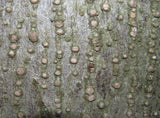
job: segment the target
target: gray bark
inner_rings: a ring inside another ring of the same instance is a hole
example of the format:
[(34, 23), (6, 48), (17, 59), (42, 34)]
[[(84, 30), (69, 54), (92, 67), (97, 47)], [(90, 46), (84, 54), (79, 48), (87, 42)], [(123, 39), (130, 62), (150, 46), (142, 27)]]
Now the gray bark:
[[(0, 118), (16, 118), (23, 114), (27, 118), (50, 118), (58, 117), (67, 118), (144, 118), (156, 118), (160, 117), (159, 104), (160, 106), (160, 94), (159, 57), (160, 51), (159, 47), (160, 31), (160, 11), (160, 0), (134, 0), (137, 6), (133, 6), (129, 4), (131, 0), (64, 0), (58, 5), (51, 3), (55, 0), (41, 0), (37, 3), (33, 4), (28, 0), (4, 0), (0, 0), (0, 64), (1, 68), (0, 73)], [(98, 33), (98, 42), (96, 38), (96, 45), (100, 46), (100, 51), (95, 51), (93, 41), (95, 37), (94, 32), (91, 38), (92, 31)], [(38, 36), (38, 42), (36, 36), (33, 42), (31, 37), (28, 34), (31, 30), (36, 31)], [(99, 13), (95, 16), (90, 16), (87, 12), (91, 9), (95, 9)], [(130, 14), (131, 10), (137, 16), (133, 19), (136, 25), (130, 23)], [(63, 75), (57, 76), (55, 74), (57, 65), (62, 65), (60, 71)], [(65, 23), (61, 28), (56, 28), (55, 23), (61, 20)], [(11, 41), (12, 31), (14, 31), (19, 40), (15, 41)], [(98, 27), (92, 27), (90, 23), (94, 19), (98, 21)], [(102, 9), (104, 3), (108, 3), (111, 8), (107, 11)], [(80, 51), (76, 52), (71, 51), (71, 46), (79, 46)], [(72, 64), (69, 60), (74, 56), (78, 59), (78, 63)], [(16, 70), (20, 67), (25, 71), (23, 75), (19, 75)], [(60, 77), (61, 86), (55, 87), (55, 81)], [(64, 29), (64, 35), (56, 34), (57, 29)], [(94, 93), (86, 93), (87, 88), (91, 86), (94, 90)], [(41, 76), (43, 71), (48, 73), (48, 78), (45, 79)], [(16, 97), (15, 92), (22, 89), (22, 95)], [(49, 47), (42, 46), (43, 41), (48, 41)], [(48, 60), (47, 64), (42, 64), (42, 57)], [(8, 53), (13, 50), (16, 55), (12, 57)], [(10, 45), (15, 44), (19, 47), (14, 50)], [(63, 54), (57, 55), (55, 51), (62, 50)], [(23, 85), (17, 86), (16, 81), (21, 81)], [(54, 102), (57, 98), (61, 99), (60, 103)], [(34, 49), (33, 53), (29, 53), (28, 49)], [(53, 12), (53, 8), (57, 8), (58, 12)], [(94, 97), (94, 100), (88, 100), (88, 97)], [(19, 105), (15, 105), (15, 100), (19, 101)], [(155, 45), (149, 44), (150, 41), (154, 41)], [(88, 59), (94, 57), (93, 63)], [(93, 52), (93, 56), (87, 53)], [(53, 63), (58, 59), (59, 63)], [(128, 58), (124, 59), (126, 54)], [(146, 97), (147, 95), (151, 95), (151, 97)], [(47, 84), (47, 88), (43, 87)], [(12, 10), (10, 13), (10, 7)]]

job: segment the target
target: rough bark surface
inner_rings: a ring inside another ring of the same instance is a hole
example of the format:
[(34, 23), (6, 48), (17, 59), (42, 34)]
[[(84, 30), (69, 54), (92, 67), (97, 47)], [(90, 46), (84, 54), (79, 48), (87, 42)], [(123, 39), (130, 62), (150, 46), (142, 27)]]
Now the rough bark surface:
[[(68, 118), (156, 118), (160, 118), (160, 67), (159, 63), (160, 49), (160, 0), (71, 0), (62, 0), (60, 4), (56, 5), (56, 0), (41, 0), (37, 3), (31, 3), (30, 0), (0, 0), (0, 87), (0, 118), (51, 118), (57, 117)], [(79, 51), (75, 52), (71, 50), (72, 46), (79, 46)], [(92, 16), (88, 12), (92, 9), (96, 10), (97, 14)], [(61, 21), (63, 26), (56, 27), (56, 21)], [(104, 3), (110, 6), (108, 11), (103, 8)], [(42, 77), (42, 72), (47, 72), (49, 77)], [(15, 41), (12, 35), (17, 36), (19, 40)], [(56, 54), (58, 50), (63, 50), (62, 54)], [(44, 41), (48, 42), (49, 46), (45, 46)], [(22, 83), (22, 85), (17, 86), (17, 81)], [(78, 62), (73, 64), (76, 58)], [(95, 22), (99, 24), (94, 27)], [(14, 49), (15, 44), (18, 48)], [(14, 57), (11, 53), (15, 53)], [(35, 50), (32, 53), (31, 49)], [(55, 101), (60, 99), (60, 102)], [(58, 10), (54, 12), (55, 8)], [(60, 81), (61, 85), (58, 85)]]

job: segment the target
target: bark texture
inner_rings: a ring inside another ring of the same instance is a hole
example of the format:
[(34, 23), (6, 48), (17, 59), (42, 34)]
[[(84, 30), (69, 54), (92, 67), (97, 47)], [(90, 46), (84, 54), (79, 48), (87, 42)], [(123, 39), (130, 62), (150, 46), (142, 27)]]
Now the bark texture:
[(160, 118), (160, 65), (160, 6), (160, 0), (0, 0), (0, 118), (53, 118), (57, 117), (66, 118)]

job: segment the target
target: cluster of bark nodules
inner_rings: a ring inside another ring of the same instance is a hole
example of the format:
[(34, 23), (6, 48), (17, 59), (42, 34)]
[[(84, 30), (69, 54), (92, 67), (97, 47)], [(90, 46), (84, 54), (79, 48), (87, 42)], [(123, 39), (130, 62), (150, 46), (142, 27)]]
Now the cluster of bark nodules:
[[(159, 8), (160, 0), (154, 0), (148, 1), (140, 0), (104, 0), (100, 1), (96, 0), (85, 0), (81, 1), (67, 0), (52, 0), (52, 7), (50, 11), (54, 18), (48, 18), (47, 21), (52, 24), (53, 31), (48, 31), (40, 32), (44, 27), (39, 29), (40, 26), (38, 14), (39, 7), (44, 1), (42, 0), (29, 0), (24, 6), (31, 9), (25, 16), (29, 18), (27, 19), (24, 17), (18, 17), (16, 21), (16, 29), (13, 28), (9, 33), (5, 29), (11, 29), (9, 20), (4, 17), (2, 22), (3, 28), (7, 35), (9, 45), (8, 46), (7, 55), (8, 59), (2, 68), (2, 77), (12, 74), (11, 66), (13, 68), (15, 77), (12, 81), (9, 77), (8, 79), (13, 83), (12, 104), (15, 107), (13, 111), (16, 117), (21, 118), (27, 117), (42, 118), (64, 117), (79, 118), (113, 118), (111, 117), (146, 118), (153, 117), (157, 118), (160, 116), (160, 112), (157, 104), (160, 104), (160, 98), (158, 88), (159, 88), (158, 65), (159, 59), (158, 55), (160, 50), (158, 46), (159, 40), (160, 9)], [(29, 73), (34, 77), (30, 79), (32, 88), (34, 88), (33, 94), (36, 93), (35, 102), (36, 110), (32, 112), (36, 114), (28, 114), (24, 109), (28, 108), (23, 103), (26, 95), (27, 97), (25, 78), (28, 78)], [(14, 12), (15, 2), (12, 0), (8, 0), (5, 8), (0, 9), (0, 18), (4, 15), (8, 15)], [(87, 29), (84, 34), (76, 32), (83, 32), (81, 30), (77, 31), (79, 26), (84, 30), (83, 26), (76, 25), (72, 22), (75, 21), (83, 22), (80, 20), (86, 20)], [(35, 73), (30, 70), (31, 66), (35, 69), (37, 65), (31, 65), (32, 62), (38, 54), (39, 64), (39, 73)], [(65, 16), (66, 15), (70, 15), (68, 10), (70, 6), (64, 6), (73, 3), (74, 12), (71, 17)], [(26, 34), (27, 41), (21, 33), (23, 30), (28, 30)], [(0, 48), (6, 48), (2, 44), (6, 41), (0, 41)], [(53, 88), (54, 95), (47, 93), (50, 89)], [(64, 71), (64, 67), (65, 64), (70, 66), (70, 68)], [(19, 49), (25, 50), (26, 54), (23, 55)], [(22, 26), (26, 25), (28, 20), (30, 20), (26, 29)], [(47, 70), (53, 65), (54, 71)], [(48, 53), (53, 53), (52, 48), (55, 52), (54, 56), (52, 56)], [(122, 45), (126, 48), (123, 51), (120, 49)], [(41, 33), (43, 33), (44, 39), (41, 39)], [(67, 83), (70, 89), (65, 89)], [(50, 96), (47, 97), (42, 93), (46, 93)], [(2, 31), (2, 38), (6, 34)], [(47, 5), (51, 2), (45, 1)], [(29, 46), (23, 43), (27, 42)], [(21, 58), (17, 56), (22, 54)], [(47, 98), (52, 98), (52, 101), (51, 101)], [(53, 104), (47, 105), (47, 102)], [(54, 46), (50, 45), (54, 42)], [(85, 41), (87, 45), (83, 45)], [(78, 5), (83, 3), (83, 6)], [(12, 66), (11, 62), (15, 63)], [(11, 117), (6, 115), (6, 118)], [(150, 8), (145, 11), (147, 7)], [(82, 68), (78, 69), (80, 65)], [(66, 78), (68, 79), (66, 84)], [(49, 86), (53, 84), (53, 87)], [(63, 75), (67, 72), (65, 76)]]

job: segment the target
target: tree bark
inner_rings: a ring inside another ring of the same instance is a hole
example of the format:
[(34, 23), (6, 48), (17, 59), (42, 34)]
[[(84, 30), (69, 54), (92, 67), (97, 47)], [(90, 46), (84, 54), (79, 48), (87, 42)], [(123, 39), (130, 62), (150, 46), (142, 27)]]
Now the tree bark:
[(0, 64), (1, 68), (0, 73), (0, 118), (52, 118), (56, 117), (67, 118), (156, 118), (160, 117), (160, 111), (159, 107), (160, 103), (160, 76), (159, 72), (160, 68), (159, 64), (160, 60), (160, 41), (160, 0), (0, 0)]

